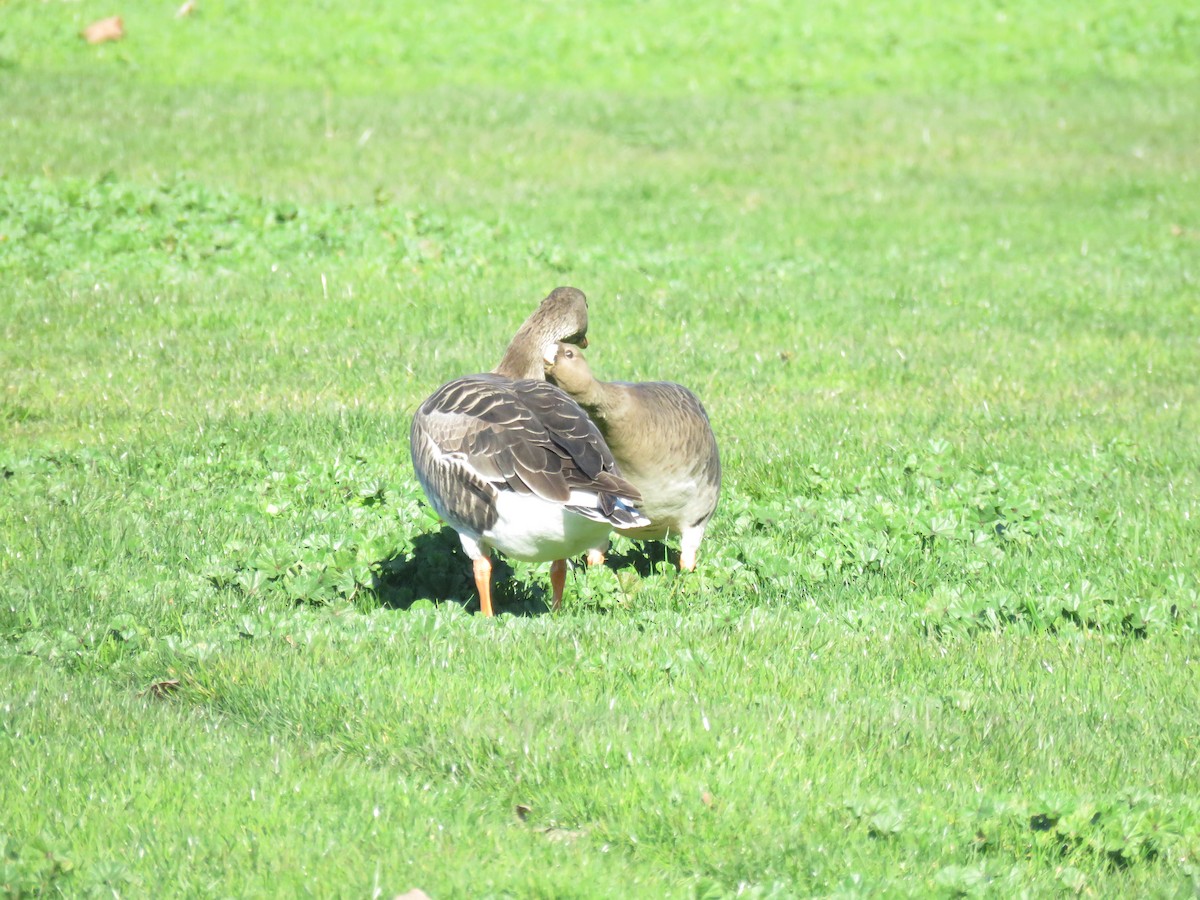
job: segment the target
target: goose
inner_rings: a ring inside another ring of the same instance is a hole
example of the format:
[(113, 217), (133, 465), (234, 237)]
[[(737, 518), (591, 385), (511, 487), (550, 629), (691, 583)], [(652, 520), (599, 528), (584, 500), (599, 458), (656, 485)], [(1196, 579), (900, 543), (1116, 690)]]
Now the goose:
[[(580, 404), (597, 425), (612, 452), (623, 475), (637, 488), (643, 499), (637, 508), (652, 521), (648, 526), (619, 526), (617, 531), (635, 539), (661, 539), (672, 533), (681, 537), (680, 569), (690, 571), (695, 569), (697, 551), (718, 502), (721, 480), (721, 469), (717, 444), (706, 412), (697, 397), (688, 389), (673, 382), (602, 382), (595, 378), (580, 348), (560, 341), (545, 359), (546, 376)], [(589, 563), (602, 561), (602, 545), (589, 554)]]
[(410, 430), (410, 451), (416, 476), (435, 511), (458, 532), (465, 553), (471, 559), (482, 615), (493, 616), (491, 550), (528, 563), (549, 561), (554, 611), (561, 608), (568, 559), (604, 542), (611, 528), (650, 524), (636, 507), (641, 495), (621, 474), (597, 427), (576, 402), (544, 379), (544, 358), (562, 340), (586, 346), (587, 306), (583, 292), (564, 286), (548, 295), (512, 339), (499, 365), (492, 372), (455, 378), (440, 387), (415, 411)]

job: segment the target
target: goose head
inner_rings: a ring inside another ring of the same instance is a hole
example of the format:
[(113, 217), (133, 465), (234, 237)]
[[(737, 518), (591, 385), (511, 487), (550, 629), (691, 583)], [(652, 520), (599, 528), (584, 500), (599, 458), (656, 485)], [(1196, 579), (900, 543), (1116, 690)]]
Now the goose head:
[(566, 286), (554, 289), (539, 305), (514, 336), (494, 373), (515, 379), (542, 379), (544, 375), (544, 359), (554, 355), (558, 343), (563, 342), (581, 347), (587, 347), (586, 335), (588, 324), (587, 301), (583, 292), (575, 288)]
[(544, 358), (544, 371), (546, 378), (572, 396), (585, 394), (594, 382), (594, 378), (587, 362), (580, 348), (565, 342), (558, 342)]

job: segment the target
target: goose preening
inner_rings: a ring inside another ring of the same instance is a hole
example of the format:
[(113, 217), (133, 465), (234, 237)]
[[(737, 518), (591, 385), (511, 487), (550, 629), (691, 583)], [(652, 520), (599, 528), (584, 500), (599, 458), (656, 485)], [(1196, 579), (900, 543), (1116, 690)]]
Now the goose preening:
[(545, 374), (586, 410), (600, 429), (622, 473), (642, 494), (639, 510), (651, 520), (648, 526), (619, 526), (618, 532), (637, 539), (660, 539), (671, 533), (681, 536), (680, 568), (694, 570), (697, 550), (716, 507), (720, 491), (721, 469), (717, 445), (705, 410), (694, 394), (683, 386), (669, 382), (604, 382), (596, 379), (579, 348), (560, 341), (545, 358)]
[(490, 550), (495, 549), (509, 557), (530, 562), (553, 561), (550, 570), (554, 610), (560, 608), (568, 559), (603, 543), (610, 529), (650, 524), (635, 508), (641, 497), (620, 472), (598, 429), (574, 400), (544, 380), (544, 360), (563, 340), (586, 346), (587, 312), (585, 295), (573, 288), (558, 288), (546, 297), (514, 337), (494, 372), (457, 378), (441, 386), (416, 410), (410, 430), (410, 447), (415, 473), (433, 507), (458, 533), (465, 552), (471, 558), (482, 614), (492, 616)]

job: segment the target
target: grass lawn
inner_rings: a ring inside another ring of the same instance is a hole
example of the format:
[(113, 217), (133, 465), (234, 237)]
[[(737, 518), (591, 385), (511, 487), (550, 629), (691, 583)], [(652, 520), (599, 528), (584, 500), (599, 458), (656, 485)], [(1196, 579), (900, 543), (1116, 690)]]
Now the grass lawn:
[[(173, 4), (0, 2), (0, 883), (8, 896), (393, 896), (418, 887), (433, 897), (1194, 896), (1200, 891), (1200, 174), (1200, 12), (1177, 0), (1144, 11), (1116, 3), (743, 3), (710, 12), (673, 0), (598, 5), (201, 3), (179, 18)], [(547, 615), (547, 566), (501, 564), (495, 621), (478, 617), (468, 561), (425, 504), (406, 453), (410, 414), (446, 378), (491, 368), (522, 318), (557, 284), (577, 285), (590, 296), (589, 362), (603, 379), (676, 379), (705, 401), (723, 453), (725, 489), (694, 574), (677, 575), (665, 547), (617, 541), (608, 567), (571, 570), (562, 613)], [(89, 47), (78, 32), (114, 12), (124, 16), (125, 40)]]

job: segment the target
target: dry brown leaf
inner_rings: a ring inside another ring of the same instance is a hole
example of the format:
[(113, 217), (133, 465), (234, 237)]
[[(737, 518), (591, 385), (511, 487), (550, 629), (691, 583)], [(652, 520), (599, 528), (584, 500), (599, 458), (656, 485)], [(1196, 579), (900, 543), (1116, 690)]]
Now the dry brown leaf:
[(119, 16), (112, 16), (92, 23), (83, 30), (82, 35), (89, 44), (95, 44), (123, 39), (124, 35), (123, 19)]
[(514, 809), (516, 816), (522, 821), (526, 821), (531, 811), (531, 806), (524, 804), (517, 804)]
[(143, 693), (143, 695), (148, 694), (159, 699), (164, 698), (178, 689), (181, 682), (177, 679), (170, 679), (151, 684)]
[(417, 888), (414, 888), (402, 894), (396, 895), (395, 900), (433, 900), (425, 892)]
[(196, 8), (195, 0), (186, 0), (177, 10), (175, 16), (177, 18), (182, 18), (188, 16), (194, 12)]

